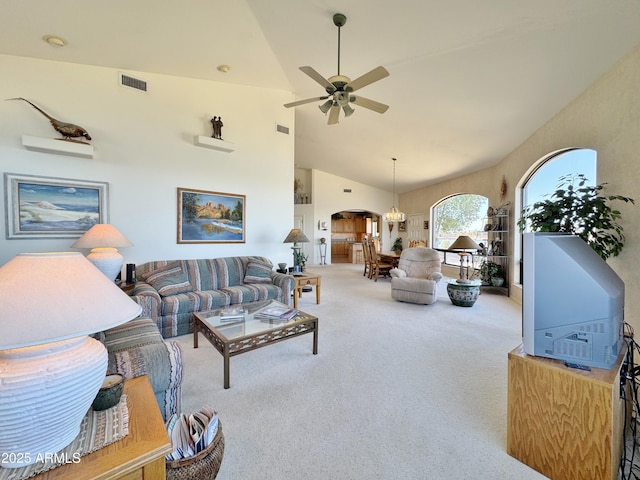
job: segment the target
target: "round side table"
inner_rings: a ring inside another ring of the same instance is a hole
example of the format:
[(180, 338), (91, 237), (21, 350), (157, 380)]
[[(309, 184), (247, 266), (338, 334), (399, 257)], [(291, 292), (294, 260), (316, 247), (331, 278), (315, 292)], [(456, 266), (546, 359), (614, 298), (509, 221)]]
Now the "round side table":
[(447, 292), (453, 305), (464, 307), (472, 307), (479, 295), (481, 282), (480, 280), (473, 280), (468, 283), (460, 283), (456, 280), (449, 280), (447, 286)]

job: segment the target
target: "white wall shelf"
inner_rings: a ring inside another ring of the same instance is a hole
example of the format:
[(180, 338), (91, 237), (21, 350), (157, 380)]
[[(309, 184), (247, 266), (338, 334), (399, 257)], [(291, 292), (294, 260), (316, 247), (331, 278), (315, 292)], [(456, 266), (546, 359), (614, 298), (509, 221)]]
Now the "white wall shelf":
[(201, 147), (208, 148), (228, 153), (233, 152), (235, 149), (233, 143), (227, 142), (223, 140), (205, 136), (195, 136), (194, 140), (194, 144)]
[(89, 144), (71, 141), (67, 141), (63, 139), (55, 139), (38, 137), (23, 135), (22, 138), (22, 145), (29, 150), (43, 152), (88, 158), (93, 158), (94, 154), (94, 150), (93, 146)]

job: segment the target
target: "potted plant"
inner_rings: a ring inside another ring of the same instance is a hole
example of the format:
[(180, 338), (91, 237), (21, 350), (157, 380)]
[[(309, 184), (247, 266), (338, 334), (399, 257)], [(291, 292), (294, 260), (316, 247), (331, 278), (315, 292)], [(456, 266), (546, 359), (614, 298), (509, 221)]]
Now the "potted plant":
[(299, 266), (302, 273), (305, 269), (306, 265), (306, 261), (308, 260), (308, 256), (304, 254), (301, 250), (297, 250), (295, 253), (295, 266)]
[(622, 249), (625, 241), (622, 226), (617, 222), (621, 217), (621, 212), (610, 207), (609, 202), (616, 200), (634, 204), (634, 199), (619, 195), (603, 195), (601, 191), (605, 188), (606, 183), (593, 186), (587, 184), (588, 180), (583, 174), (562, 176), (555, 192), (551, 193), (547, 200), (540, 201), (523, 209), (518, 223), (521, 233), (528, 226), (531, 231), (548, 232), (564, 232), (577, 235), (587, 242), (605, 261), (611, 256), (617, 256)]
[(401, 237), (397, 237), (394, 242), (392, 246), (391, 245), (391, 250), (396, 253), (398, 253), (402, 252), (403, 248), (402, 242), (402, 238)]
[(501, 264), (486, 260), (481, 263), (480, 269), (480, 276), (483, 284), (489, 285), (500, 286), (504, 283), (503, 270)]

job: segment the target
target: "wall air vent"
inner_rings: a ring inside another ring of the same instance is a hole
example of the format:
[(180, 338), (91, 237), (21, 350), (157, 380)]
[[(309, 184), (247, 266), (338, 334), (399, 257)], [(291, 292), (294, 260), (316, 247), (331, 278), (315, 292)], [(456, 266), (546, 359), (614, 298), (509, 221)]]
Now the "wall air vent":
[(148, 92), (148, 85), (146, 81), (139, 79), (123, 73), (119, 74), (120, 81), (120, 85), (126, 87), (140, 91), (144, 92)]
[(344, 191), (342, 192), (347, 193), (352, 193), (352, 189), (348, 189), (346, 188), (342, 190)]
[(280, 133), (287, 134), (288, 136), (289, 132), (289, 127), (284, 126), (279, 124), (276, 124), (276, 131)]

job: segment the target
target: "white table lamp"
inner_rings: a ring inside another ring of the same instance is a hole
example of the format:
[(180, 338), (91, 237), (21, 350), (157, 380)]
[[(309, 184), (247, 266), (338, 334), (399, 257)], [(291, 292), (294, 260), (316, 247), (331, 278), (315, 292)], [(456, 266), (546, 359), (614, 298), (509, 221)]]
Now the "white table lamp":
[(3, 310), (0, 319), (0, 450), (3, 454), (0, 465), (11, 468), (37, 462), (67, 446), (78, 435), (81, 422), (92, 403), (105, 377), (107, 366), (107, 353), (103, 344), (87, 335), (119, 325), (139, 315), (142, 308), (98, 270), (79, 252), (67, 253), (42, 253), (18, 255), (0, 268), (0, 304)]
[(75, 242), (70, 246), (73, 248), (90, 248), (91, 252), (86, 258), (91, 262), (111, 280), (113, 281), (121, 270), (124, 260), (122, 256), (117, 250), (118, 247), (126, 247), (134, 245), (113, 226), (109, 224), (95, 224)]

